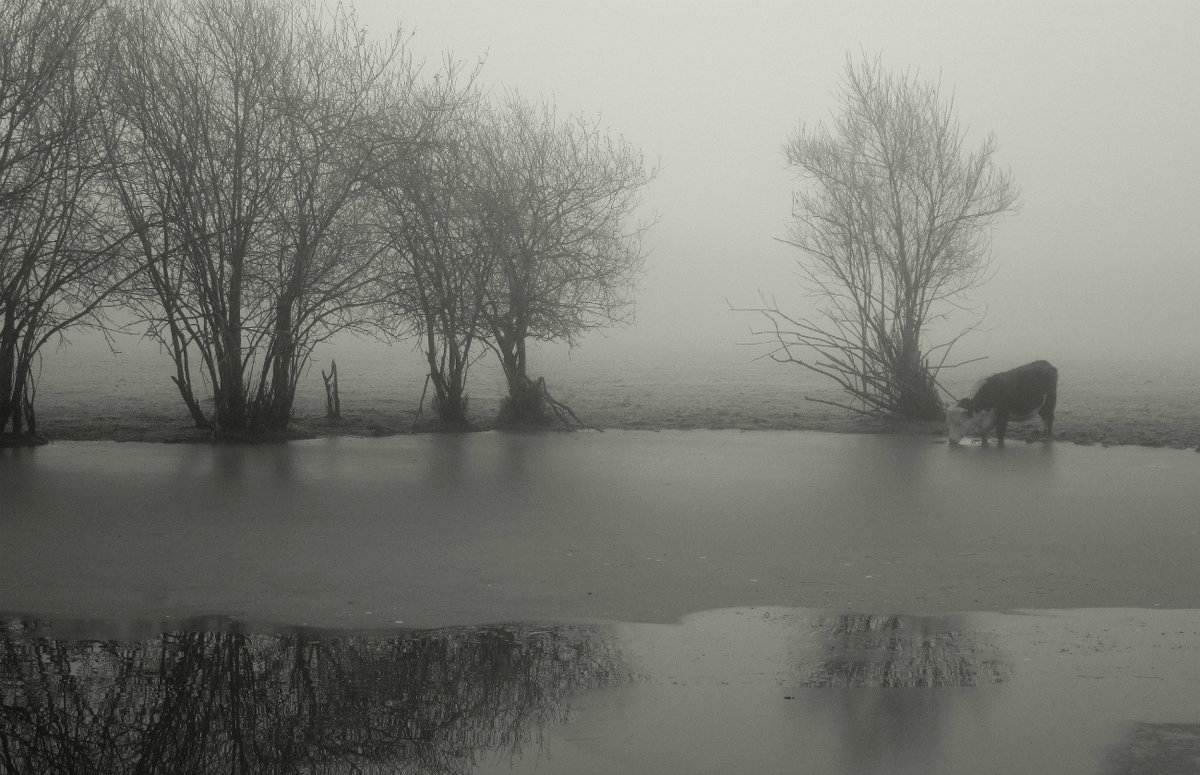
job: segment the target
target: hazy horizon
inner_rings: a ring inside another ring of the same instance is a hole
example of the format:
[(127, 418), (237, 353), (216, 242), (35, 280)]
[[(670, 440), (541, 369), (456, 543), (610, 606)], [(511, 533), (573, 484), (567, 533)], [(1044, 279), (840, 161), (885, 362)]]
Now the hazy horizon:
[[(1199, 4), (1066, 3), (510, 2), (394, 3), (358, 0), (361, 23), (380, 35), (398, 26), (411, 35), (410, 52), (433, 69), (447, 53), (469, 64), (484, 58), (480, 83), (554, 100), (562, 111), (596, 114), (661, 168), (646, 194), (642, 215), (659, 219), (645, 240), (650, 253), (639, 292), (636, 327), (586, 336), (580, 351), (717, 346), (746, 340), (756, 317), (729, 312), (727, 304), (754, 306), (760, 291), (777, 296), (788, 311), (803, 313), (803, 297), (793, 275), (795, 250), (777, 240), (786, 234), (793, 182), (780, 148), (797, 126), (828, 120), (847, 53), (880, 54), (888, 67), (940, 78), (974, 144), (992, 132), (999, 142), (998, 164), (1011, 170), (1022, 191), (1022, 210), (999, 223), (993, 233), (994, 277), (974, 294), (973, 302), (987, 313), (984, 326), (961, 344), (963, 355), (988, 354), (999, 360), (1096, 356), (1200, 357), (1193, 305), (1200, 283), (1200, 184), (1200, 149), (1192, 137), (1200, 112)], [(950, 326), (967, 326), (973, 319), (961, 315)]]

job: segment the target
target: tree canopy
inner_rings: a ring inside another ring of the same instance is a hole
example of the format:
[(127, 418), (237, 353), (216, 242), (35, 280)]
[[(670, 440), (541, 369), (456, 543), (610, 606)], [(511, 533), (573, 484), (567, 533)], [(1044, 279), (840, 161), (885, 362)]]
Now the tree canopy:
[(629, 220), (651, 176), (638, 152), (598, 123), (507, 92), (494, 99), (450, 57), (438, 68), (412, 62), (404, 34), (375, 38), (362, 29), (349, 6), (306, 0), (12, 0), (0, 24), (0, 432), (34, 433), (34, 359), (45, 341), (75, 325), (105, 325), (104, 308), (120, 304), (128, 326), (159, 343), (172, 361), (172, 379), (195, 426), (233, 439), (287, 431), (296, 387), (316, 345), (348, 329), (396, 341), (419, 333), (442, 416), (465, 424), (467, 367), (487, 345), (498, 354), (514, 394), (526, 387), (526, 340), (576, 342), (582, 331), (630, 319), (644, 227)]
[(973, 150), (955, 115), (954, 102), (939, 86), (915, 73), (889, 71), (879, 58), (857, 60), (849, 56), (838, 92), (838, 108), (831, 125), (801, 126), (784, 145), (786, 160), (804, 186), (794, 194), (789, 242), (799, 250), (798, 271), (815, 304), (811, 312), (794, 316), (772, 304), (759, 309), (773, 324), (765, 333), (776, 343), (773, 358), (805, 367), (838, 381), (850, 399), (844, 405), (856, 411), (934, 419), (943, 415), (936, 377), (957, 337), (929, 346), (924, 340), (932, 321), (964, 306), (963, 294), (986, 280), (990, 257), (990, 228), (998, 218), (1017, 210), (1018, 191), (1009, 173), (995, 167), (996, 141), (990, 134)]

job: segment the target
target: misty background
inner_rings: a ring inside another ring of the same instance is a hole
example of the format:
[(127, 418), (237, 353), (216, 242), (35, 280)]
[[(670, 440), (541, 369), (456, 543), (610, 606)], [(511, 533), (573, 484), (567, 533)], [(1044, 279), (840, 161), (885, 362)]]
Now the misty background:
[[(1195, 300), (1200, 290), (1200, 149), (1195, 136), (1200, 117), (1200, 4), (1099, 2), (455, 2), (357, 0), (360, 23), (377, 36), (403, 29), (411, 55), (435, 73), (448, 55), (495, 92), (510, 89), (555, 101), (561, 113), (587, 113), (627, 139), (659, 172), (646, 191), (638, 217), (657, 221), (645, 237), (648, 253), (633, 327), (590, 331), (573, 352), (560, 344), (538, 346), (531, 354), (531, 374), (546, 376), (555, 394), (600, 424), (790, 427), (793, 415), (823, 411), (804, 396), (837, 397), (837, 385), (799, 368), (765, 361), (771, 342), (750, 335), (765, 319), (729, 308), (758, 306), (760, 290), (793, 316), (810, 314), (817, 299), (806, 297), (794, 272), (798, 251), (786, 244), (794, 179), (781, 148), (798, 126), (831, 120), (847, 54), (881, 55), (884, 66), (940, 81), (974, 147), (991, 132), (1000, 144), (995, 162), (1011, 171), (1021, 191), (1022, 208), (992, 230), (993, 276), (968, 299), (985, 321), (954, 350), (955, 360), (987, 356), (940, 379), (956, 398), (984, 375), (1043, 357), (1062, 368), (1062, 418), (1155, 418), (1169, 428), (1191, 427), (1200, 357)], [(168, 357), (150, 341), (122, 338), (112, 356), (96, 333), (72, 332), (69, 348), (47, 347), (39, 390), (43, 421), (129, 416), (153, 406), (165, 416), (185, 418)], [(415, 408), (427, 370), (413, 340), (392, 347), (342, 338), (318, 347), (297, 392), (299, 411), (323, 411), (322, 369), (337, 358), (347, 406)], [(486, 418), (504, 387), (494, 353), (482, 350), (470, 376), (473, 414)], [(979, 318), (960, 312), (925, 339), (926, 346), (946, 340)]]
[[(575, 357), (608, 356), (607, 350), (722, 351), (742, 360), (762, 352), (736, 347), (761, 320), (728, 307), (757, 305), (760, 290), (776, 297), (787, 312), (804, 313), (807, 302), (793, 273), (797, 250), (785, 245), (794, 179), (785, 166), (781, 145), (800, 124), (828, 121), (847, 53), (882, 54), (885, 66), (940, 80), (975, 145), (991, 132), (999, 141), (998, 165), (1010, 168), (1023, 194), (1021, 212), (1000, 222), (993, 234), (994, 276), (970, 300), (986, 315), (983, 328), (963, 341), (956, 354), (990, 356), (990, 371), (1032, 359), (1200, 359), (1195, 298), (1200, 289), (1200, 149), (1194, 136), (1200, 117), (1200, 5), (1194, 3), (1054, 2), (391, 2), (359, 0), (360, 21), (381, 35), (402, 26), (415, 57), (434, 66), (448, 54), (470, 66), (483, 59), (480, 82), (495, 89), (516, 88), (528, 96), (552, 98), (562, 111), (597, 114), (661, 169), (645, 195), (642, 217), (659, 219), (646, 238), (650, 253), (639, 292), (636, 327), (587, 336)], [(948, 323), (954, 334), (975, 319), (961, 313)]]

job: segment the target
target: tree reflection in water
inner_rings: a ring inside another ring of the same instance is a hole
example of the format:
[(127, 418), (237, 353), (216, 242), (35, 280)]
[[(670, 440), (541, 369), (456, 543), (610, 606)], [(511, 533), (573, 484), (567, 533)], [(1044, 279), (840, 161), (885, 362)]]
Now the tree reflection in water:
[(1186, 723), (1149, 723), (1143, 722), (1130, 725), (1125, 743), (1111, 752), (1109, 766), (1106, 772), (1110, 775), (1194, 775), (1200, 771), (1200, 724)]
[(962, 628), (953, 618), (866, 615), (850, 614), (817, 620), (812, 631), (819, 649), (815, 658), (802, 658), (796, 661), (794, 672), (802, 686), (859, 688), (872, 687), (966, 687), (1001, 683), (1011, 670), (1000, 652), (985, 641), (983, 634)]
[(532, 744), (545, 751), (545, 727), (569, 716), (568, 698), (575, 693), (629, 679), (613, 639), (597, 628), (578, 626), (515, 626), (459, 627), (376, 636), (334, 634), (308, 630), (271, 634), (250, 632), (236, 626), (165, 633), (145, 641), (58, 639), (42, 634), (36, 621), (12, 621), (0, 635), (0, 772), (78, 774), (371, 772), (452, 773), (469, 771), (482, 756), (515, 757)]
[(791, 678), (796, 686), (832, 691), (821, 704), (830, 723), (837, 729), (842, 745), (842, 772), (922, 772), (937, 760), (956, 716), (981, 714), (987, 708), (982, 695), (977, 687), (1002, 683), (1012, 670), (1000, 650), (989, 642), (988, 634), (968, 628), (963, 617), (880, 616), (851, 614), (817, 619), (808, 633), (796, 643), (791, 659)]

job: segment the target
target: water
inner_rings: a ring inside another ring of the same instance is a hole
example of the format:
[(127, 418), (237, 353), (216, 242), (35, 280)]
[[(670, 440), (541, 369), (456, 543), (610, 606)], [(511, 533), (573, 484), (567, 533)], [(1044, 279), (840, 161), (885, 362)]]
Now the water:
[(750, 604), (919, 612), (1023, 607), (1199, 606), (1194, 563), (1198, 546), (1195, 496), (1200, 454), (1168, 449), (1104, 448), (1052, 443), (950, 449), (944, 441), (915, 436), (780, 432), (614, 430), (601, 434), (431, 434), (317, 439), (280, 445), (234, 446), (61, 442), (33, 449), (0, 449), (0, 608), (58, 615), (158, 618), (211, 612), (258, 620), (365, 627), (375, 622), (428, 626), (567, 617), (667, 622), (693, 611)]
[(257, 626), (233, 621), (197, 620), (162, 628), (126, 623), (9, 621), (0, 634), (0, 773), (234, 772), (573, 773), (774, 773), (931, 775), (968, 772), (1145, 775), (1197, 772), (1200, 759), (1200, 613), (1114, 609), (922, 616), (844, 614), (810, 609), (740, 608), (697, 613), (676, 624), (523, 624), (359, 632)]
[[(846, 412), (805, 398), (841, 401), (838, 385), (804, 368), (770, 361), (761, 347), (699, 342), (678, 346), (624, 346), (617, 335), (612, 340), (596, 339), (573, 351), (557, 345), (538, 345), (531, 352), (532, 374), (545, 376), (553, 395), (569, 404), (586, 423), (609, 428), (838, 429), (855, 419)], [(1200, 404), (1195, 387), (1200, 378), (1200, 361), (1075, 358), (1053, 358), (1061, 373), (1056, 430), (1061, 438), (1086, 443), (1124, 443), (1179, 446), (1200, 445)], [(82, 336), (70, 347), (46, 354), (37, 399), (43, 431), (87, 425), (91, 430), (86, 438), (120, 437), (119, 428), (140, 418), (145, 423), (188, 426), (188, 418), (171, 379), (173, 365), (152, 343), (123, 339), (115, 356), (95, 339)], [(389, 346), (373, 341), (344, 337), (318, 348), (298, 387), (294, 413), (301, 422), (324, 416), (325, 397), (321, 371), (337, 360), (344, 415), (374, 416), (386, 427), (406, 428), (420, 402), (426, 369), (420, 354), (406, 345)], [(504, 379), (491, 352), (484, 352), (472, 370), (468, 389), (472, 415), (483, 420), (494, 416), (504, 391)], [(957, 396), (966, 395), (982, 376), (1019, 364), (1019, 359), (992, 359), (947, 372), (942, 383)]]
[(406, 772), (469, 772), (476, 758), (536, 754), (547, 727), (566, 718), (570, 695), (622, 679), (622, 666), (609, 640), (598, 629), (575, 626), (501, 626), (379, 633), (330, 632), (302, 629), (267, 631), (230, 622), (194, 621), (179, 629), (134, 635), (81, 622), (51, 628), (27, 619), (10, 621), (0, 636), (0, 772), (16, 775), (53, 774), (196, 773), (370, 772), (389, 765)]
[(1053, 443), (951, 449), (937, 440), (911, 436), (775, 432), (619, 430), (602, 434), (467, 434), (318, 439), (282, 445), (240, 446), (63, 442), (31, 449), (0, 449), (0, 611), (12, 612), (0, 637), (0, 774), (178, 772), (645, 773), (773, 772), (932, 775), (967, 772), (1132, 775), (1194, 772), (1200, 757), (1200, 617), (1197, 613), (1195, 488), (1200, 456), (1178, 450), (1088, 447)]

